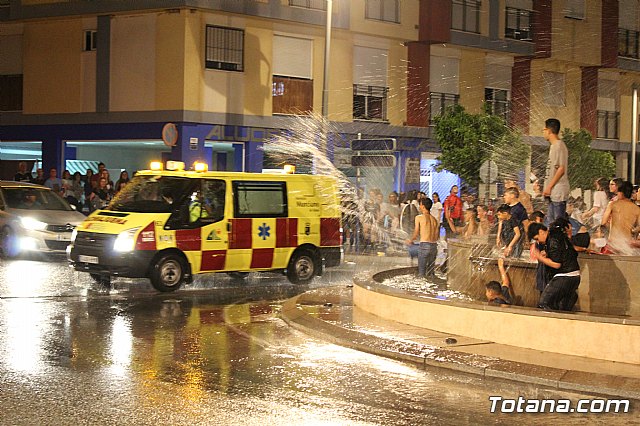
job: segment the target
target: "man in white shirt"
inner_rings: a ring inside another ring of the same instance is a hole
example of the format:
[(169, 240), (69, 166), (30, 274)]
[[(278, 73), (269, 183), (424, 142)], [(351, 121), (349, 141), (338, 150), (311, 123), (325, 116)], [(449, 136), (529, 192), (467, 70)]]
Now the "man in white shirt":
[(566, 210), (566, 202), (568, 198), (570, 190), (568, 175), (568, 151), (565, 144), (558, 136), (560, 129), (560, 121), (554, 118), (550, 118), (545, 121), (545, 126), (543, 130), (544, 137), (550, 144), (549, 158), (547, 164), (547, 170), (543, 195), (550, 200), (547, 214), (545, 218), (545, 223), (551, 223), (557, 219), (565, 216)]

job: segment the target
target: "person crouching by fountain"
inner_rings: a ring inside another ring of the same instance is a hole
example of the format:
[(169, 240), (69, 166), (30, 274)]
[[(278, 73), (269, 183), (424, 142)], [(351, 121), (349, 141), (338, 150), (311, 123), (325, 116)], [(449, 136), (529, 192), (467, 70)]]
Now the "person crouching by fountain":
[[(536, 273), (536, 288), (541, 295), (548, 282), (547, 266), (542, 262), (537, 261), (537, 256), (539, 254), (546, 255), (546, 244), (536, 241), (532, 241), (530, 248), (530, 260), (537, 262)], [(545, 214), (541, 211), (537, 210), (529, 215), (529, 219), (530, 223), (536, 223), (543, 224), (544, 222)]]
[(497, 236), (496, 237), (496, 246), (502, 250), (502, 255), (506, 257), (519, 258), (522, 252), (521, 236), (522, 232), (518, 219), (511, 215), (511, 207), (507, 204), (503, 204), (498, 207), (497, 216), (499, 220)]
[(580, 283), (580, 269), (577, 259), (578, 255), (567, 233), (570, 229), (570, 225), (567, 219), (559, 218), (551, 224), (549, 228), (540, 223), (532, 223), (528, 228), (528, 238), (538, 243), (546, 244), (547, 248), (546, 255), (543, 251), (535, 254), (537, 261), (546, 264), (550, 279), (543, 291), (537, 307), (544, 309), (571, 311), (578, 299), (577, 290)]
[(498, 258), (498, 266), (501, 277), (501, 283), (495, 281), (491, 281), (485, 284), (485, 294), (489, 303), (491, 304), (506, 305), (511, 305), (515, 297), (510, 281), (504, 266), (504, 258)]
[(420, 212), (422, 213), (416, 217), (414, 231), (411, 237), (405, 241), (410, 247), (419, 236), (418, 269), (418, 276), (421, 277), (433, 276), (435, 268), (435, 261), (437, 253), (437, 242), (439, 238), (439, 232), (438, 221), (429, 213), (433, 204), (431, 198), (423, 198), (419, 200)]

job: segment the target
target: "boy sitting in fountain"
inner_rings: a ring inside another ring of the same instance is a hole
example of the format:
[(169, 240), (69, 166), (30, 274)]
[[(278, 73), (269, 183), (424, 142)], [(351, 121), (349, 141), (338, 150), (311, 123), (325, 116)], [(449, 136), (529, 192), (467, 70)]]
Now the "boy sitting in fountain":
[(511, 305), (514, 298), (513, 290), (511, 286), (510, 280), (506, 272), (504, 265), (504, 258), (498, 258), (498, 265), (501, 278), (502, 284), (496, 281), (490, 281), (485, 286), (486, 288), (485, 293), (489, 303), (491, 304), (506, 305)]
[(499, 221), (498, 230), (496, 238), (496, 246), (501, 249), (504, 256), (507, 257), (519, 258), (522, 252), (521, 236), (522, 232), (521, 226), (518, 219), (517, 219), (511, 215), (511, 207), (507, 204), (503, 204), (498, 207), (497, 214)]

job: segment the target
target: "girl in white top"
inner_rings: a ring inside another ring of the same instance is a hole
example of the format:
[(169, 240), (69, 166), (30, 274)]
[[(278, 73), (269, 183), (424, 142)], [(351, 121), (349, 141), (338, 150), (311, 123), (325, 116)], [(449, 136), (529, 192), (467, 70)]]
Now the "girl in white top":
[(431, 209), (431, 215), (435, 217), (438, 223), (439, 227), (441, 222), (442, 217), (443, 207), (438, 192), (433, 192), (432, 197), (433, 205)]
[(596, 227), (600, 226), (603, 214), (609, 202), (609, 198), (606, 192), (609, 181), (605, 178), (600, 178), (595, 183), (596, 190), (593, 196), (593, 207), (582, 215), (582, 221), (586, 223), (588, 219), (592, 218), (592, 227)]

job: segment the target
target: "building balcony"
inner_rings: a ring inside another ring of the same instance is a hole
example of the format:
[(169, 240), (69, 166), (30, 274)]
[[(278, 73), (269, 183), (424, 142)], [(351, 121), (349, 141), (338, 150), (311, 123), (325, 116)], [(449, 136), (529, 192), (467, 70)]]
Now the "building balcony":
[(636, 59), (640, 59), (639, 43), (640, 39), (640, 32), (638, 31), (620, 28), (619, 27), (618, 34), (618, 56), (628, 58)]
[(387, 103), (388, 89), (387, 87), (356, 84), (353, 88), (354, 92), (353, 99), (353, 116), (354, 120), (380, 121), (387, 122)]
[(459, 103), (459, 95), (455, 94), (444, 93), (436, 92), (430, 92), (430, 124), (434, 124), (435, 118), (444, 114), (449, 106), (456, 105)]
[(292, 6), (307, 8), (309, 9), (326, 10), (327, 7), (326, 0), (289, 0), (289, 5)]
[(531, 11), (523, 9), (512, 8), (506, 7), (505, 32), (505, 38), (508, 38), (523, 41), (533, 41), (533, 33), (531, 27)]
[(619, 119), (620, 113), (616, 111), (606, 111), (598, 110), (597, 113), (598, 128), (597, 133), (597, 138), (602, 139), (612, 139), (616, 140), (619, 139), (618, 129), (619, 127)]
[(478, 34), (480, 33), (480, 24), (481, 0), (453, 0), (452, 5), (452, 24), (451, 28), (454, 30)]
[(502, 100), (485, 100), (485, 104), (486, 110), (489, 114), (499, 116), (503, 118), (507, 122), (509, 122), (510, 114), (510, 101)]

